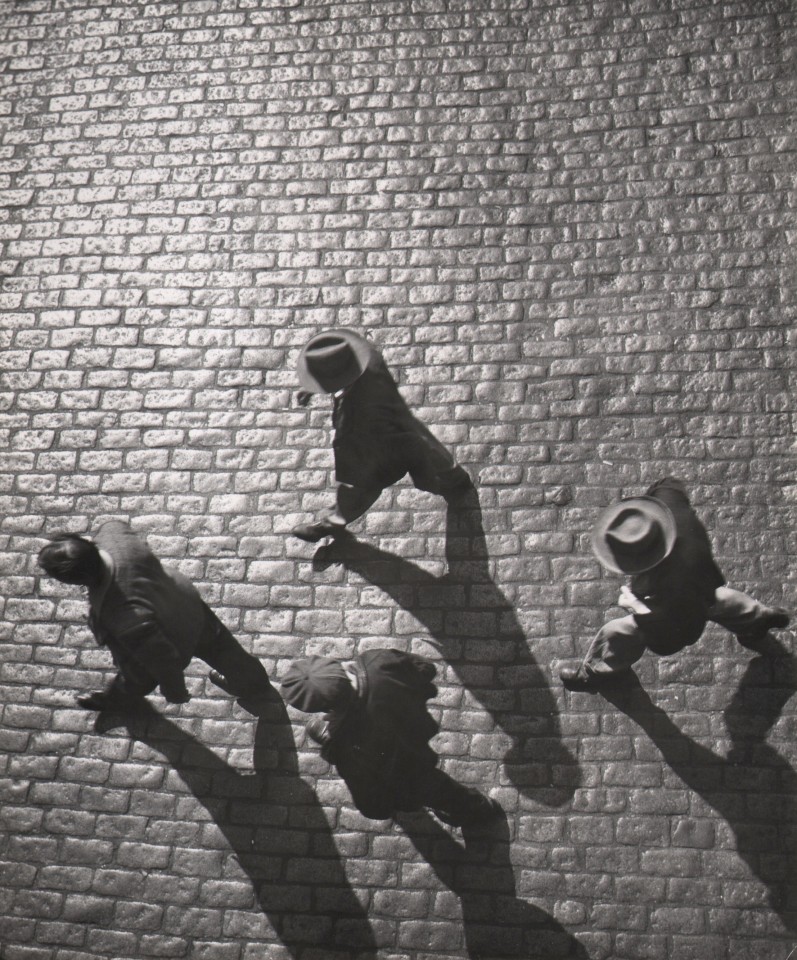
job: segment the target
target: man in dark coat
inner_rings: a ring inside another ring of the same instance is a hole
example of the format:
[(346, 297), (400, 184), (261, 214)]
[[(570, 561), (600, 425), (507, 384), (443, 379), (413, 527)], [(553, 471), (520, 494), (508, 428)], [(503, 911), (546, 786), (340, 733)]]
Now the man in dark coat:
[(395, 483), (408, 473), (417, 488), (450, 498), (462, 493), (473, 485), (466, 471), (455, 463), (450, 453), (410, 411), (380, 354), (362, 337), (348, 330), (330, 330), (313, 337), (303, 348), (298, 361), (298, 377), (303, 388), (298, 395), (299, 404), (306, 405), (314, 393), (334, 394), (333, 423), (335, 435), (333, 444), (337, 485), (337, 506), (315, 523), (297, 525), (292, 532), (301, 539), (312, 542), (341, 533), (349, 523), (361, 516), (375, 501), (385, 488)]
[(428, 743), (439, 727), (427, 710), (427, 701), (436, 694), (434, 664), (426, 658), (389, 649), (367, 651), (350, 662), (317, 656), (294, 661), (282, 682), (283, 695), (291, 705), (304, 712), (325, 712), (327, 716), (310, 721), (307, 733), (323, 746), (322, 756), (335, 767), (350, 789), (355, 805), (367, 818), (387, 819), (399, 813), (429, 807), (441, 820), (452, 825), (466, 827), (495, 817), (500, 810), (498, 804), (472, 788), (461, 785), (437, 768), (437, 756)]
[(38, 562), (45, 572), (61, 582), (88, 587), (89, 625), (99, 645), (108, 647), (118, 672), (106, 690), (77, 699), (82, 708), (97, 710), (129, 708), (157, 687), (169, 702), (180, 703), (190, 700), (182, 673), (194, 655), (215, 668), (209, 678), (223, 689), (240, 696), (253, 697), (266, 694), (271, 686), (261, 661), (247, 653), (201, 598), (195, 587), (179, 572), (167, 572), (142, 539), (123, 521), (110, 521), (102, 525), (93, 541), (71, 534), (58, 535), (40, 551)]
[(579, 668), (564, 667), (559, 674), (568, 689), (594, 691), (602, 679), (629, 669), (649, 649), (660, 655), (671, 655), (698, 641), (708, 621), (716, 622), (735, 634), (742, 645), (751, 649), (760, 649), (769, 629), (786, 627), (790, 616), (780, 608), (769, 607), (743, 593), (725, 586), (726, 580), (714, 560), (708, 534), (693, 510), (682, 482), (669, 476), (652, 485), (643, 497), (630, 498), (608, 508), (600, 515), (592, 534), (593, 549), (599, 561), (610, 571), (632, 576), (630, 587), (622, 587), (618, 604), (628, 610), (630, 615), (605, 623), (592, 642)]

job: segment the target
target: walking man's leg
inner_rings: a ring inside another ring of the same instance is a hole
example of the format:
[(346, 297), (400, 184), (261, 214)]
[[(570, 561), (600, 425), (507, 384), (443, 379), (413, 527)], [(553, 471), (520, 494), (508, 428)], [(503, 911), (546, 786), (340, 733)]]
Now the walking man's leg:
[(467, 826), (487, 821), (497, 816), (501, 809), (498, 803), (474, 788), (462, 785), (437, 768), (433, 768), (425, 775), (422, 788), (424, 806), (428, 807), (444, 822), (454, 826)]
[(292, 531), (293, 535), (307, 542), (316, 542), (328, 536), (335, 536), (343, 532), (348, 524), (362, 516), (381, 494), (383, 488), (366, 488), (339, 483), (336, 492), (336, 507), (315, 523), (297, 525)]
[(467, 471), (456, 463), (451, 453), (424, 425), (418, 425), (419, 435), (414, 446), (413, 462), (409, 470), (411, 478), (416, 488), (440, 495), (447, 499), (464, 493), (473, 487), (473, 482)]
[(785, 610), (768, 606), (740, 591), (724, 586), (715, 590), (715, 602), (708, 612), (709, 619), (724, 627), (735, 634), (742, 645), (755, 650), (762, 643), (770, 629), (785, 628), (789, 622), (789, 615)]
[(593, 691), (602, 680), (613, 675), (627, 671), (644, 653), (646, 646), (643, 636), (632, 615), (609, 621), (600, 629), (591, 643), (579, 668), (567, 667), (560, 669), (560, 677), (568, 689)]
[(153, 678), (151, 683), (143, 682), (136, 683), (132, 682), (121, 673), (117, 673), (104, 690), (99, 691), (77, 698), (77, 703), (86, 710), (114, 710), (123, 712), (133, 707), (156, 688), (156, 682)]
[(263, 696), (270, 693), (271, 688), (267, 672), (259, 659), (246, 651), (213, 612), (208, 607), (205, 629), (194, 654), (213, 668), (210, 675), (212, 681), (222, 688), (234, 695), (247, 696)]

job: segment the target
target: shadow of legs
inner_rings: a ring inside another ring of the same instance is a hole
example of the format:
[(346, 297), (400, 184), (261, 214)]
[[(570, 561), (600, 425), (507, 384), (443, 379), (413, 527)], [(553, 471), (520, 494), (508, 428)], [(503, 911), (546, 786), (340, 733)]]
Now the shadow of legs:
[(558, 807), (570, 800), (580, 780), (576, 761), (562, 742), (557, 705), (547, 677), (534, 658), (513, 607), (491, 578), (478, 496), (474, 489), (448, 506), (446, 552), (449, 570), (439, 577), (402, 558), (347, 535), (317, 552), (313, 565), (320, 570), (333, 563), (340, 563), (383, 591), (421, 623), (466, 690), (490, 716), (496, 727), (512, 742), (502, 756), (503, 774), (517, 789), (547, 806)]
[(516, 958), (526, 960), (589, 960), (586, 950), (561, 924), (543, 910), (517, 897), (514, 872), (510, 859), (510, 831), (505, 817), (499, 818), (472, 835), (465, 831), (465, 843), (460, 843), (427, 813), (398, 815), (397, 821), (422, 857), (428, 862), (440, 881), (461, 900), (465, 947), (469, 958)]
[[(157, 714), (147, 703), (128, 716), (98, 717), (105, 729), (123, 726), (132, 738), (165, 757), (197, 800), (206, 809), (228, 843), (239, 868), (252, 884), (254, 901), (282, 943), (299, 960), (310, 947), (335, 960), (376, 958), (376, 943), (367, 915), (350, 887), (329, 824), (313, 790), (298, 776), (296, 752), (291, 728), (282, 699), (274, 691), (274, 698), (258, 703), (253, 773), (241, 773), (175, 723)], [(235, 879), (237, 870), (234, 864), (224, 870), (224, 878)], [(234, 911), (244, 917), (246, 910)]]
[(637, 723), (648, 735), (672, 770), (726, 821), (735, 835), (737, 852), (755, 876), (767, 887), (770, 903), (788, 929), (797, 931), (797, 852), (794, 845), (794, 833), (797, 822), (797, 774), (765, 739), (794, 690), (794, 660), (783, 647), (776, 657), (751, 659), (742, 681), (724, 715), (734, 745), (726, 758), (683, 733), (663, 710), (655, 705), (632, 672), (623, 686), (613, 685), (601, 690), (604, 698)]

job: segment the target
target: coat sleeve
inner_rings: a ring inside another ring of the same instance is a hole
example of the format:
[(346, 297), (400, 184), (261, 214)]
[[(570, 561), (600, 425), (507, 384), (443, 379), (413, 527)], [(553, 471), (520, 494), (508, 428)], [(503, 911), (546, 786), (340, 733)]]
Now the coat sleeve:
[(655, 496), (662, 491), (673, 491), (681, 495), (688, 505), (690, 503), (686, 488), (682, 481), (677, 478), (670, 476), (665, 476), (651, 485), (645, 492), (645, 496)]

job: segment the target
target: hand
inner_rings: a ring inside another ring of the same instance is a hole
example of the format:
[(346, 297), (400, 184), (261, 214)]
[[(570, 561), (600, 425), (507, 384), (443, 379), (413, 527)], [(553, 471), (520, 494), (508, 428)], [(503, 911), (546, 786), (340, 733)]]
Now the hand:
[(329, 730), (329, 721), (322, 717), (314, 717), (307, 723), (306, 728), (308, 736), (317, 743), (323, 746), (329, 743), (330, 739)]
[(303, 390), (299, 390), (296, 395), (296, 401), (299, 406), (305, 407), (309, 404), (311, 400), (313, 395), (311, 391)]
[(624, 585), (621, 589), (618, 600), (618, 605), (632, 613), (642, 615), (651, 613), (650, 608), (645, 605), (639, 598), (634, 595), (628, 587)]

